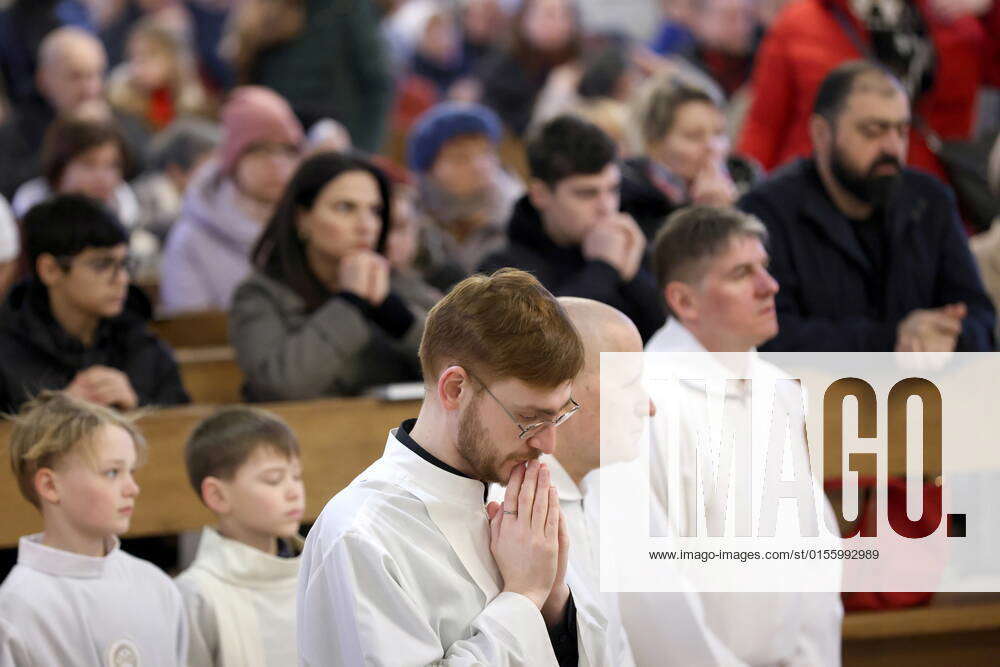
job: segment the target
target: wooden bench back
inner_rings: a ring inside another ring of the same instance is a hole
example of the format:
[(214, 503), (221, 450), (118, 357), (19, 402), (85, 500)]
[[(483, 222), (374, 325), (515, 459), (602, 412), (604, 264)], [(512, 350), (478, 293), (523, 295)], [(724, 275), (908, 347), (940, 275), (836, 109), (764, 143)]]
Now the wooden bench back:
[[(383, 403), (370, 399), (332, 399), (263, 405), (285, 419), (298, 437), (302, 451), (304, 480), (307, 496), (306, 521), (314, 520), (328, 500), (382, 454), (388, 432), (406, 418), (416, 416), (420, 402)], [(145, 416), (139, 424), (149, 443), (149, 460), (136, 474), (141, 490), (128, 536), (169, 534), (198, 529), (213, 520), (188, 483), (183, 458), (185, 440), (200, 421), (214, 412), (214, 406), (190, 406), (162, 410)], [(21, 495), (7, 464), (0, 466), (0, 547), (15, 547), (19, 537), (41, 530), (41, 516)], [(4, 422), (0, 424), (0, 442), (8, 443), (11, 424)]]
[(236, 362), (234, 349), (225, 345), (224, 347), (180, 348), (175, 350), (175, 356), (179, 365), (182, 381), (194, 404), (226, 404), (242, 402), (242, 387), (244, 380), (244, 374)]
[(204, 312), (190, 313), (154, 320), (151, 324), (152, 330), (173, 348), (192, 348), (225, 346), (229, 345), (228, 316), (224, 311), (206, 311)]

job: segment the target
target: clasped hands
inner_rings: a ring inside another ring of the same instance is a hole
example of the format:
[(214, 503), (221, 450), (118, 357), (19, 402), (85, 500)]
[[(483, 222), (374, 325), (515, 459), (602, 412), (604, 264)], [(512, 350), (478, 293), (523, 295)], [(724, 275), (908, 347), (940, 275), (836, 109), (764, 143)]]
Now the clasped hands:
[(551, 483), (551, 474), (547, 466), (537, 461), (516, 465), (512, 472), (502, 505), (492, 501), (487, 507), (491, 533), (491, 550), (504, 581), (504, 591), (518, 593), (530, 599), (539, 608), (548, 628), (553, 627), (562, 620), (569, 597), (569, 589), (565, 582), (569, 549), (569, 540), (564, 517), (561, 512), (557, 490)]

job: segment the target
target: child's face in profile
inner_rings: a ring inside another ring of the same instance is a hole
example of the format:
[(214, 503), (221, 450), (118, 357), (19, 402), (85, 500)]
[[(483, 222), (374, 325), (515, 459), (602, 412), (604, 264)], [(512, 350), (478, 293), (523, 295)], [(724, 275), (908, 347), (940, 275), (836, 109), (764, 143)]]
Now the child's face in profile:
[(71, 451), (54, 468), (54, 481), (58, 495), (58, 502), (55, 506), (73, 530), (90, 539), (103, 539), (125, 533), (129, 528), (139, 487), (133, 477), (136, 461), (136, 448), (130, 434), (120, 426), (105, 424), (93, 433), (94, 457), (92, 461), (81, 451)]
[(237, 470), (232, 479), (224, 482), (231, 510), (230, 519), (240, 524), (249, 531), (263, 536), (276, 537), (290, 537), (298, 533), (305, 506), (304, 488), (299, 457), (287, 457), (279, 450), (264, 445), (257, 448)]

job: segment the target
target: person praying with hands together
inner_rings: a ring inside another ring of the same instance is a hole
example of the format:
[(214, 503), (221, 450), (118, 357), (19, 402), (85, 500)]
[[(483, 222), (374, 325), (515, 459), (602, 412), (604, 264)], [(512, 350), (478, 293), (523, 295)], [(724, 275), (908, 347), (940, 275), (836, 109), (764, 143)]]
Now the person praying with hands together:
[[(574, 603), (574, 582), (565, 582), (570, 543), (549, 467), (536, 459), (555, 450), (557, 428), (582, 409), (573, 398), (573, 382), (584, 362), (580, 336), (558, 301), (530, 273), (506, 268), (489, 276), (475, 275), (459, 283), (428, 314), (420, 351), (426, 393), (418, 415), (390, 430), (383, 456), (328, 502), (307, 537), (298, 586), (298, 645), (301, 665), (484, 666), (499, 667), (552, 667), (612, 665), (604, 656), (607, 620), (593, 609)], [(504, 503), (485, 503), (489, 484), (506, 484)]]
[(625, 160), (622, 167), (622, 208), (635, 217), (647, 238), (652, 241), (668, 215), (684, 207), (694, 205), (729, 206), (756, 181), (760, 169), (751, 161), (732, 153), (726, 130), (725, 103), (721, 93), (712, 82), (690, 73), (664, 73), (648, 80), (635, 103), (633, 113), (642, 144), (642, 154)]
[(561, 514), (556, 487), (551, 484), (551, 473), (545, 464), (533, 461), (514, 467), (507, 486), (503, 503), (491, 502), (487, 507), (491, 533), (491, 551), (504, 577), (504, 590), (522, 593), (538, 606), (548, 627), (554, 626), (562, 619), (570, 593), (565, 578), (568, 561), (569, 540), (565, 523)]
[(502, 267), (512, 267), (531, 272), (555, 295), (589, 298), (614, 307), (633, 320), (645, 340), (663, 324), (666, 315), (651, 272), (645, 265), (647, 239), (631, 215), (620, 212), (622, 175), (616, 156), (617, 147), (611, 137), (593, 123), (571, 115), (563, 115), (548, 121), (528, 143), (527, 150), (531, 173), (528, 192), (515, 206), (508, 227), (508, 244), (482, 261), (480, 270), (488, 273)]
[(307, 159), (295, 173), (252, 256), (257, 271), (236, 289), (230, 316), (231, 337), (247, 381), (245, 391), (249, 400), (298, 400), (324, 396), (353, 395), (375, 385), (420, 379), (417, 351), (426, 310), (433, 304), (435, 293), (418, 280), (396, 278), (384, 253), (390, 218), (389, 184), (381, 171), (358, 156), (325, 152)]

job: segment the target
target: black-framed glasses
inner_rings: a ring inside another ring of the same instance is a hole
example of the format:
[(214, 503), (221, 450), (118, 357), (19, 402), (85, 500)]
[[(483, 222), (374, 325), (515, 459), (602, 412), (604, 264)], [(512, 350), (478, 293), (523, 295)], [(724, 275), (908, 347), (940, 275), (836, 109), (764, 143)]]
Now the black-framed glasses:
[[(137, 259), (129, 255), (119, 259), (112, 256), (92, 257), (80, 261), (99, 276), (107, 278), (111, 282), (115, 280), (121, 271), (125, 271), (127, 275), (131, 277), (135, 274), (138, 263)], [(69, 270), (73, 261), (77, 256), (61, 256), (56, 258), (63, 270)]]
[(470, 377), (477, 381), (492, 399), (498, 404), (520, 431), (518, 438), (523, 440), (538, 434), (547, 427), (557, 427), (563, 423), (580, 410), (581, 407), (571, 396), (569, 400), (572, 406), (568, 410), (552, 420), (544, 420), (534, 423), (526, 425), (522, 425), (506, 406), (494, 395), (487, 385), (483, 382), (474, 374), (466, 369)]

